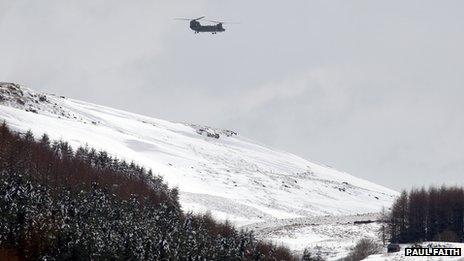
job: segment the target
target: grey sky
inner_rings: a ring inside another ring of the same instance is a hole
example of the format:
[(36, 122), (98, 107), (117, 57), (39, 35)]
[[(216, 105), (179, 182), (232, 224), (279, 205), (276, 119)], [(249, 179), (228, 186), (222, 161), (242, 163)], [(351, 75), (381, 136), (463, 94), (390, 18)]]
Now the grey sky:
[[(64, 95), (168, 120), (192, 122), (233, 129), (250, 138), (396, 189), (433, 184), (462, 184), (464, 171), (464, 28), (464, 1), (324, 1), (243, 1), (225, 1), (215, 0), (193, 1), (41, 0), (0, 0), (0, 81), (18, 82), (37, 90)], [(241, 25), (228, 25), (224, 34), (193, 34), (186, 23), (171, 19), (175, 17), (197, 17), (203, 15), (216, 19), (240, 21)]]

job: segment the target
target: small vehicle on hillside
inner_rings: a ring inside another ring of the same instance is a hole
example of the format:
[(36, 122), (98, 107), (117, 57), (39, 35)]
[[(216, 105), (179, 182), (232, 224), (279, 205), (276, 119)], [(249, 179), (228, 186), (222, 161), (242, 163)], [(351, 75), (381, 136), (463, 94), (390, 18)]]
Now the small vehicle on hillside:
[(400, 245), (396, 243), (391, 243), (387, 245), (387, 251), (388, 253), (399, 252), (401, 249)]

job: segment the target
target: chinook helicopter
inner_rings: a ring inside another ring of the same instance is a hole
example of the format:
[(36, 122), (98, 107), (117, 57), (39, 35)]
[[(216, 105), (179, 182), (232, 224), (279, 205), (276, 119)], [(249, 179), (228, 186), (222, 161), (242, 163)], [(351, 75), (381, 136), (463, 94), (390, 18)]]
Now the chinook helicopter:
[[(187, 18), (175, 18), (175, 20), (182, 20), (189, 21), (190, 23), (190, 29), (192, 30), (196, 33), (204, 32), (208, 32), (213, 34), (217, 34), (219, 32), (223, 32), (226, 30), (223, 28), (223, 24), (226, 24), (226, 22), (211, 20), (202, 20), (208, 22), (215, 23), (215, 25), (203, 25), (198, 21), (204, 18), (206, 17), (204, 16), (193, 19)], [(233, 23), (227, 22), (228, 25), (229, 24), (236, 24), (238, 23)]]

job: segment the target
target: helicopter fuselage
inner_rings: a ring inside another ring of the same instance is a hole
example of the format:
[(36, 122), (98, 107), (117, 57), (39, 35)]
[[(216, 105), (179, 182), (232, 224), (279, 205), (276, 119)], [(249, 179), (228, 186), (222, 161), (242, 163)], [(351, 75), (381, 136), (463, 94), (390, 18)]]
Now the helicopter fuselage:
[(194, 20), (190, 22), (190, 28), (196, 33), (205, 32), (209, 32), (214, 34), (218, 32), (224, 32), (225, 30), (222, 25), (222, 23), (219, 23), (215, 25), (201, 25), (200, 22)]

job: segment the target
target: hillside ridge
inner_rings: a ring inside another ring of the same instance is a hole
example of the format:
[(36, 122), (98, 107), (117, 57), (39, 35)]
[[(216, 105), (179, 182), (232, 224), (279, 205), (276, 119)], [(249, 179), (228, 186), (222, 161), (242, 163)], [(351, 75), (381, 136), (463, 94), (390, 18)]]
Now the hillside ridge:
[(187, 123), (176, 123), (127, 112), (51, 94), (39, 93), (16, 84), (8, 83), (0, 83), (0, 119), (5, 121), (17, 131), (31, 130), (37, 137), (46, 132), (52, 139), (64, 139), (74, 147), (87, 144), (98, 149), (105, 150), (117, 157), (131, 161), (152, 169), (157, 174), (163, 176), (170, 186), (179, 186), (181, 204), (185, 210), (200, 211), (210, 211), (215, 217), (230, 220), (238, 224), (248, 224), (278, 218), (295, 218), (308, 216), (361, 214), (379, 211), (384, 206), (389, 206), (397, 192), (384, 187), (323, 165), (316, 164), (289, 153), (268, 148), (244, 138), (234, 131)]

